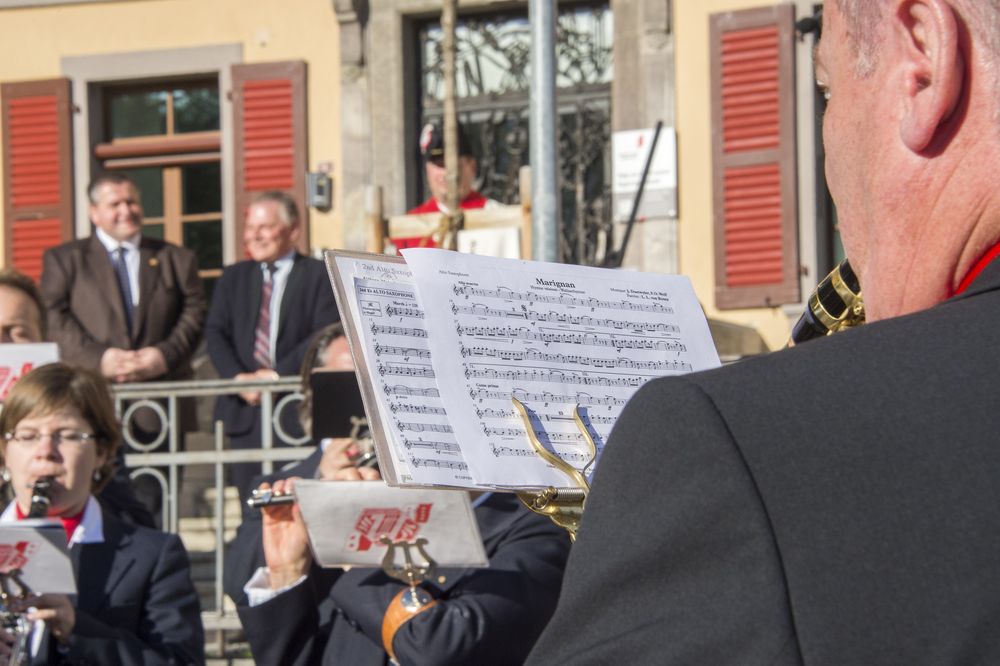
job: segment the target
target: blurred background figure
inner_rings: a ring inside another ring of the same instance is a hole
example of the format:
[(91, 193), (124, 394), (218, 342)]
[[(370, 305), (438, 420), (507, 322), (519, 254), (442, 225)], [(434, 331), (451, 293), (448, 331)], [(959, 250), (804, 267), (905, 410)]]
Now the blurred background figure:
[(45, 340), (46, 332), (45, 309), (38, 289), (30, 278), (12, 269), (6, 268), (0, 271), (0, 343), (37, 343)]
[[(408, 214), (441, 213), (447, 212), (447, 183), (444, 162), (444, 138), (441, 126), (429, 123), (422, 129), (419, 142), (421, 154), (424, 160), (425, 175), (431, 197), (418, 206), (408, 211)], [(473, 188), (478, 166), (472, 146), (463, 128), (459, 125), (458, 130), (459, 173), (458, 196), (461, 209), (477, 209), (500, 204), (485, 197)]]
[[(244, 243), (251, 258), (226, 267), (216, 285), (206, 328), (206, 337), (209, 355), (221, 378), (248, 381), (274, 378), (298, 373), (311, 339), (323, 327), (340, 319), (325, 266), (321, 261), (300, 254), (295, 248), (302, 231), (297, 205), (288, 194), (276, 190), (259, 194), (248, 209), (244, 230)], [(221, 396), (216, 403), (215, 418), (223, 421), (232, 449), (256, 449), (262, 442), (260, 392), (246, 391), (237, 395)], [(238, 488), (241, 500), (247, 499), (253, 478), (262, 472), (259, 463), (241, 463), (230, 466), (231, 483)]]
[[(58, 518), (65, 528), (78, 588), (77, 598), (51, 594), (34, 595), (15, 603), (32, 620), (44, 620), (48, 637), (42, 636), (35, 658), (43, 663), (86, 663), (113, 664), (202, 663), (204, 643), (198, 599), (192, 582), (187, 554), (178, 536), (127, 524), (101, 508), (94, 496), (114, 474), (113, 463), (122, 440), (107, 382), (94, 372), (57, 363), (39, 367), (24, 376), (12, 390), (0, 415), (0, 449), (5, 487), (13, 498), (0, 517), (0, 522), (18, 521), (29, 513), (33, 484), (44, 477), (52, 480), (48, 517)], [(0, 650), (7, 650), (12, 637), (0, 631)]]

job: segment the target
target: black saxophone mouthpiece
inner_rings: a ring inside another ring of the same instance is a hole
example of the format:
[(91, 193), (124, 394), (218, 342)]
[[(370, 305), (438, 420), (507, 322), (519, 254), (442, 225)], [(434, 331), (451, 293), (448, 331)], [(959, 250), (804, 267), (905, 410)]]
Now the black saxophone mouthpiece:
[(793, 328), (791, 338), (792, 344), (798, 344), (839, 331), (846, 328), (858, 325), (864, 322), (864, 307), (860, 283), (846, 258), (816, 287), (808, 301), (806, 309)]

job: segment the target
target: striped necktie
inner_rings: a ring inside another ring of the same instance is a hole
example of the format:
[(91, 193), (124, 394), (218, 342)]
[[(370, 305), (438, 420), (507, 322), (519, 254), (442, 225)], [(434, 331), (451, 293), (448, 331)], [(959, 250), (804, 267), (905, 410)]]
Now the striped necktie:
[(267, 274), (262, 285), (260, 307), (255, 334), (254, 352), (253, 357), (259, 368), (271, 369), (273, 367), (270, 352), (270, 334), (271, 326), (270, 307), (276, 267), (272, 262), (265, 265)]

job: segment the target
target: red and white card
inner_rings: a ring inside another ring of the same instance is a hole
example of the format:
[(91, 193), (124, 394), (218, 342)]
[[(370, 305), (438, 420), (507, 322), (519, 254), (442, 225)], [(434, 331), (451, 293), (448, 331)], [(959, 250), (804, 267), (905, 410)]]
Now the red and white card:
[(295, 493), (308, 530), (315, 558), (324, 567), (362, 566), (380, 567), (387, 548), (380, 540), (383, 535), (395, 542), (415, 543), (419, 539), (427, 539), (423, 549), (441, 567), (486, 567), (488, 562), (468, 494), (460, 491), (400, 488), (387, 487), (383, 481), (336, 481), (296, 480)]
[(47, 519), (13, 521), (0, 524), (0, 574), (12, 577), (8, 582), (8, 590), (16, 595), (19, 591), (16, 581), (20, 581), (34, 594), (76, 594), (76, 585), (66, 540), (65, 530), (59, 521)]

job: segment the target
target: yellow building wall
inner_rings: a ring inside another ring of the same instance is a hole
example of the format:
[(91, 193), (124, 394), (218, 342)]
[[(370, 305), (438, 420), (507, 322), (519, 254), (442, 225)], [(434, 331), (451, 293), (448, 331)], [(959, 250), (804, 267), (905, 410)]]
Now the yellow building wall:
[(690, 276), (699, 298), (710, 317), (750, 326), (758, 330), (773, 350), (786, 344), (790, 329), (789, 319), (780, 308), (765, 308), (720, 311), (715, 308), (715, 281), (711, 121), (709, 16), (715, 13), (775, 5), (758, 0), (678, 0), (673, 3), (675, 44), (678, 159), (678, 184), (681, 214), (678, 227), (679, 265), (681, 273)]
[[(231, 44), (242, 44), (244, 63), (290, 60), (307, 61), (308, 137), (309, 170), (322, 161), (333, 161), (335, 185), (339, 185), (338, 169), (340, 164), (339, 29), (331, 0), (134, 0), (130, 1), (0, 10), (0, 81), (7, 82), (61, 77), (60, 58), (68, 57)], [(310, 211), (312, 247), (333, 247), (341, 245), (342, 231), (337, 204), (341, 199), (336, 190), (332, 212)], [(0, 170), (0, 198), (3, 194)]]

